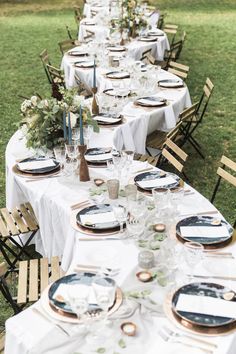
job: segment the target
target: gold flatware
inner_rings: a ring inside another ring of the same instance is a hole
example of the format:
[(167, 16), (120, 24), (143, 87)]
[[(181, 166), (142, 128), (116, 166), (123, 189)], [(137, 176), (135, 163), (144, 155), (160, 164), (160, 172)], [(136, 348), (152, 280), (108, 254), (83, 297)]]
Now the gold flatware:
[(148, 167), (150, 168), (147, 168), (135, 171), (134, 173), (133, 171), (133, 174), (137, 174), (138, 173), (150, 171), (154, 169), (153, 167)]
[(212, 348), (217, 348), (217, 345), (208, 341), (201, 339), (195, 337), (185, 333), (183, 333), (179, 331), (175, 331), (166, 326), (163, 327), (163, 328), (170, 336), (177, 337), (184, 337), (192, 340), (193, 341), (209, 346), (214, 347)]
[(81, 207), (82, 207), (86, 206), (90, 204), (90, 201), (89, 200), (85, 200), (85, 201), (80, 202), (70, 206), (71, 210), (75, 210), (80, 208)]

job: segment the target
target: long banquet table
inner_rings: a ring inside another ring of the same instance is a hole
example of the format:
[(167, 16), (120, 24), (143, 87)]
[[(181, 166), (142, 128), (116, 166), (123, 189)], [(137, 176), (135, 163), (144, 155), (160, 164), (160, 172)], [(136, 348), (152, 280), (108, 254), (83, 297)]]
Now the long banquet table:
[[(118, 343), (121, 337), (125, 340), (127, 347), (121, 351), (130, 354), (135, 352), (140, 353), (154, 354), (157, 350), (164, 354), (169, 354), (176, 352), (196, 354), (203, 351), (173, 343), (166, 343), (158, 334), (159, 329), (165, 324), (174, 327), (161, 308), (164, 300), (161, 286), (155, 285), (141, 286), (134, 275), (138, 271), (137, 260), (139, 249), (136, 243), (129, 240), (83, 241), (84, 235), (73, 229), (70, 223), (71, 210), (69, 206), (83, 199), (90, 198), (89, 189), (94, 182), (82, 182), (67, 180), (60, 177), (27, 183), (27, 179), (13, 174), (12, 167), (16, 159), (24, 157), (30, 154), (25, 148), (21, 133), (17, 132), (8, 146), (6, 155), (7, 165), (7, 198), (9, 207), (21, 202), (30, 201), (39, 220), (40, 232), (36, 241), (36, 248), (43, 256), (62, 255), (62, 267), (65, 271), (72, 272), (76, 264), (88, 264), (105, 266), (114, 268), (119, 267), (121, 272), (114, 278), (118, 285), (125, 291), (149, 289), (152, 297), (158, 305), (148, 310), (143, 306), (135, 307), (134, 303), (125, 300), (124, 305), (134, 308), (134, 313), (126, 319), (118, 311), (115, 323), (111, 329), (110, 338), (107, 343), (102, 343), (102, 347), (117, 344), (112, 350), (108, 349), (105, 353), (112, 353), (120, 350)], [(50, 320), (50, 316), (45, 312), (43, 316), (33, 310), (34, 306), (42, 311), (42, 303), (47, 295), (44, 295), (41, 300), (18, 315), (6, 321), (6, 347), (5, 354), (44, 353), (71, 353), (75, 352), (88, 353), (93, 353), (96, 348), (89, 346), (84, 339), (84, 334), (77, 334), (78, 328), (76, 324), (64, 323), (56, 319)], [(184, 186), (192, 192), (183, 197), (179, 210), (181, 215), (195, 214), (202, 212), (210, 215), (215, 212), (214, 216), (221, 216), (210, 202), (189, 186)], [(223, 336), (205, 338), (218, 345), (213, 354), (235, 354), (236, 337), (233, 333)], [(122, 337), (119, 329), (120, 323), (128, 320), (134, 321), (138, 328), (138, 335), (130, 339)], [(91, 178), (100, 177), (106, 179), (110, 178), (110, 172), (105, 168), (90, 169)], [(126, 180), (132, 181), (136, 171), (148, 166), (144, 163), (136, 161), (131, 167), (130, 175), (126, 176)], [(232, 289), (236, 290), (235, 282), (229, 281), (219, 281)], [(226, 248), (236, 255), (236, 248), (234, 242)], [(59, 324), (64, 328), (64, 333), (54, 324)], [(211, 270), (206, 272), (211, 282)], [(22, 139), (16, 143), (16, 138)], [(199, 340), (203, 336), (196, 336)]]

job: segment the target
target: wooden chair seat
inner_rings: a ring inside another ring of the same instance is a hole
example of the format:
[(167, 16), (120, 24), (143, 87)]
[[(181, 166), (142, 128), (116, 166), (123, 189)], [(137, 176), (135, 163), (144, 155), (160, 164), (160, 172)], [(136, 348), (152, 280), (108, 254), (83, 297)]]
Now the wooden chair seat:
[(147, 162), (152, 165), (154, 166), (158, 165), (157, 164), (158, 159), (155, 157), (153, 157), (148, 155), (135, 153), (134, 156), (134, 160), (145, 162)]
[[(0, 250), (9, 266), (10, 266), (11, 270), (15, 269), (16, 264), (18, 260), (21, 260), (23, 255), (29, 258), (31, 257), (28, 253), (26, 249), (32, 239), (39, 228), (38, 223), (31, 205), (29, 203), (25, 203), (20, 205), (20, 207), (16, 207), (11, 210), (4, 208), (0, 209)], [(30, 233), (30, 235), (27, 241), (23, 243), (24, 234), (27, 234)], [(12, 255), (9, 257), (8, 251)], [(18, 236), (17, 242), (15, 236)], [(12, 242), (8, 242), (9, 239)]]
[(164, 132), (159, 130), (156, 130), (147, 136), (146, 145), (148, 147), (157, 149), (161, 149), (162, 146), (166, 139), (168, 132)]
[(48, 258), (34, 259), (19, 262), (19, 269), (14, 271), (17, 275), (16, 279), (16, 284), (11, 284), (11, 288), (14, 286), (17, 290), (17, 295), (11, 293), (10, 288), (6, 279), (7, 270), (6, 263), (0, 264), (0, 290), (7, 301), (10, 304), (14, 311), (14, 313), (19, 313), (23, 309), (26, 304), (30, 303), (35, 302), (40, 298), (41, 294), (46, 288), (50, 284), (58, 279), (64, 275), (60, 267), (59, 257), (56, 256), (51, 258), (50, 262)]

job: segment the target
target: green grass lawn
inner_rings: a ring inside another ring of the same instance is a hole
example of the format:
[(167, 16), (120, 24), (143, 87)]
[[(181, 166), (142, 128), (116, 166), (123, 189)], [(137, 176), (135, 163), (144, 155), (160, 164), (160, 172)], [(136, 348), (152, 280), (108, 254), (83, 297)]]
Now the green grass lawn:
[[(216, 168), (223, 153), (236, 162), (236, 141), (235, 137), (236, 123), (235, 117), (236, 105), (235, 59), (236, 45), (236, 7), (235, 0), (228, 1), (210, 0), (206, 1), (188, 0), (158, 0), (159, 8), (169, 13), (166, 22), (178, 24), (182, 30), (187, 31), (187, 41), (180, 61), (190, 66), (188, 84), (193, 101), (199, 99), (205, 79), (208, 75), (216, 86), (204, 123), (196, 134), (199, 142), (203, 145), (206, 159), (202, 160), (188, 144), (184, 148), (189, 155), (186, 172), (193, 186), (209, 199), (211, 195), (216, 179)], [(19, 108), (21, 101), (17, 95), (29, 96), (37, 91), (42, 95), (50, 95), (50, 90), (38, 55), (44, 48), (48, 49), (53, 64), (59, 66), (61, 57), (57, 43), (67, 37), (65, 28), (66, 24), (75, 32), (76, 27), (74, 22), (72, 5), (76, 4), (72, 1), (66, 0), (0, 1), (0, 46), (1, 50), (0, 63), (1, 70), (0, 75), (1, 88), (0, 109), (0, 124), (1, 128), (0, 151), (0, 206), (5, 206), (5, 177), (4, 154), (7, 142), (16, 129), (15, 123), (19, 122), (20, 118)], [(224, 183), (217, 198), (216, 204), (229, 221), (233, 222), (236, 217), (236, 190)], [(4, 321), (9, 315), (9, 309), (1, 304), (0, 319), (0, 330), (4, 325)]]

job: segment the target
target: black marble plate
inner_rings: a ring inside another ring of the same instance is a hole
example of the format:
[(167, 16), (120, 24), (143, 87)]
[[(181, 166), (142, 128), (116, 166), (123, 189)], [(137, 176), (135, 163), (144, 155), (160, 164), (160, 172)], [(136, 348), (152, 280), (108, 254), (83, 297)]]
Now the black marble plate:
[(156, 42), (157, 40), (157, 35), (156, 37), (152, 36), (144, 36), (146, 37), (141, 37), (140, 36), (139, 41), (146, 42)]
[(93, 61), (89, 60), (88, 61), (84, 60), (85, 61), (78, 61), (74, 63), (74, 66), (80, 68), (93, 68), (94, 66), (94, 65)]
[(106, 73), (106, 77), (112, 79), (123, 79), (130, 78), (130, 75), (128, 73), (124, 72), (117, 71), (114, 71)]
[[(60, 163), (57, 160), (53, 159), (52, 159), (55, 165), (53, 166), (42, 168), (30, 170), (24, 170), (20, 169), (19, 165), (17, 164), (16, 166), (18, 170), (25, 173), (34, 174), (42, 174), (51, 172), (56, 170), (60, 167)], [(35, 158), (27, 158), (23, 160), (21, 160), (21, 162), (25, 162), (42, 161), (49, 160), (48, 158), (42, 157), (39, 157)]]
[[(63, 302), (60, 298), (60, 302), (53, 298), (53, 297), (56, 291), (60, 284), (68, 284), (72, 285), (79, 284), (91, 285), (93, 280), (96, 275), (96, 273), (85, 272), (81, 272), (81, 273), (72, 274), (65, 276), (61, 278), (56, 281), (50, 286), (48, 294), (49, 298), (49, 303), (57, 309), (61, 310), (64, 312), (68, 313), (73, 314), (73, 312), (69, 304)], [(88, 312), (91, 311), (99, 310), (99, 306), (96, 304), (89, 304)]]
[[(172, 298), (172, 310), (175, 315), (180, 318), (194, 325), (202, 326), (207, 327), (212, 327), (225, 326), (234, 323), (236, 320), (235, 318), (222, 317), (218, 316), (181, 311), (177, 310), (176, 307), (180, 294), (184, 294), (200, 296), (206, 296), (215, 298), (224, 299), (224, 294), (231, 293), (235, 293), (230, 289), (221, 285), (213, 283), (201, 282), (196, 282), (198, 283), (193, 283), (185, 285), (179, 289), (175, 292)], [(236, 302), (236, 296), (231, 300), (224, 300), (226, 301), (231, 301)]]
[(163, 178), (171, 175), (176, 181), (175, 183), (166, 185), (164, 183), (163, 186), (159, 187), (158, 188), (174, 188), (178, 186), (179, 184), (180, 179), (177, 175), (170, 173), (163, 174), (163, 171), (154, 171), (152, 172), (145, 172), (135, 176), (134, 181), (136, 185), (140, 188), (144, 190), (150, 191), (155, 188), (157, 188), (158, 187), (148, 187), (144, 188), (139, 185), (139, 182)]
[[(89, 149), (88, 149), (85, 155), (85, 159), (87, 160), (88, 164), (106, 164), (106, 161), (111, 160), (111, 158), (109, 158), (101, 160), (99, 159), (99, 155), (104, 154), (109, 154), (111, 153), (111, 149), (109, 148), (91, 148)], [(97, 160), (95, 160), (91, 161), (86, 158), (88, 156), (97, 156)]]
[(182, 80), (174, 79), (166, 79), (162, 80), (159, 80), (158, 82), (158, 86), (162, 87), (171, 88), (176, 88), (183, 87), (184, 85), (184, 84)]
[[(176, 233), (178, 237), (184, 241), (194, 241), (202, 244), (203, 245), (214, 245), (221, 244), (226, 242), (230, 242), (232, 237), (233, 232), (233, 228), (226, 221), (222, 220), (217, 220), (219, 219), (215, 217), (205, 216), (192, 216), (184, 219), (183, 219), (177, 223), (176, 228)], [(212, 228), (216, 228), (222, 225), (226, 225), (229, 233), (230, 234), (226, 237), (207, 238), (205, 237), (183, 237), (181, 234), (180, 227), (187, 226), (211, 226)], [(218, 225), (217, 221), (221, 221)]]
[[(116, 125), (121, 123), (122, 121), (123, 116), (122, 118), (122, 116), (116, 117), (108, 114), (104, 114), (100, 113), (100, 114), (95, 117), (97, 117), (96, 121), (97, 121), (99, 125)], [(103, 118), (101, 117), (113, 118), (114, 120), (109, 122), (107, 121), (108, 122), (100, 120), (99, 119), (99, 117)]]
[(106, 94), (113, 97), (118, 97), (120, 98), (129, 96), (131, 92), (129, 91), (131, 90), (123, 90), (126, 91), (124, 95), (123, 96), (120, 92), (119, 94), (119, 89), (115, 89), (111, 88), (112, 89), (107, 89), (103, 91)]
[[(135, 104), (138, 105), (146, 107), (157, 107), (165, 105), (167, 101), (166, 99), (159, 97), (155, 97), (149, 96), (151, 97), (142, 97), (135, 101)], [(142, 102), (142, 100), (146, 100), (150, 102), (151, 103), (146, 102)]]
[(112, 222), (106, 222), (102, 223), (92, 224), (83, 223), (81, 219), (82, 214), (83, 215), (92, 215), (96, 214), (112, 212), (113, 210), (111, 205), (109, 204), (99, 204), (91, 206), (90, 206), (83, 209), (78, 212), (76, 216), (76, 220), (78, 224), (85, 228), (93, 230), (102, 231), (109, 230), (113, 231), (115, 230), (119, 230), (119, 222), (116, 220)]

